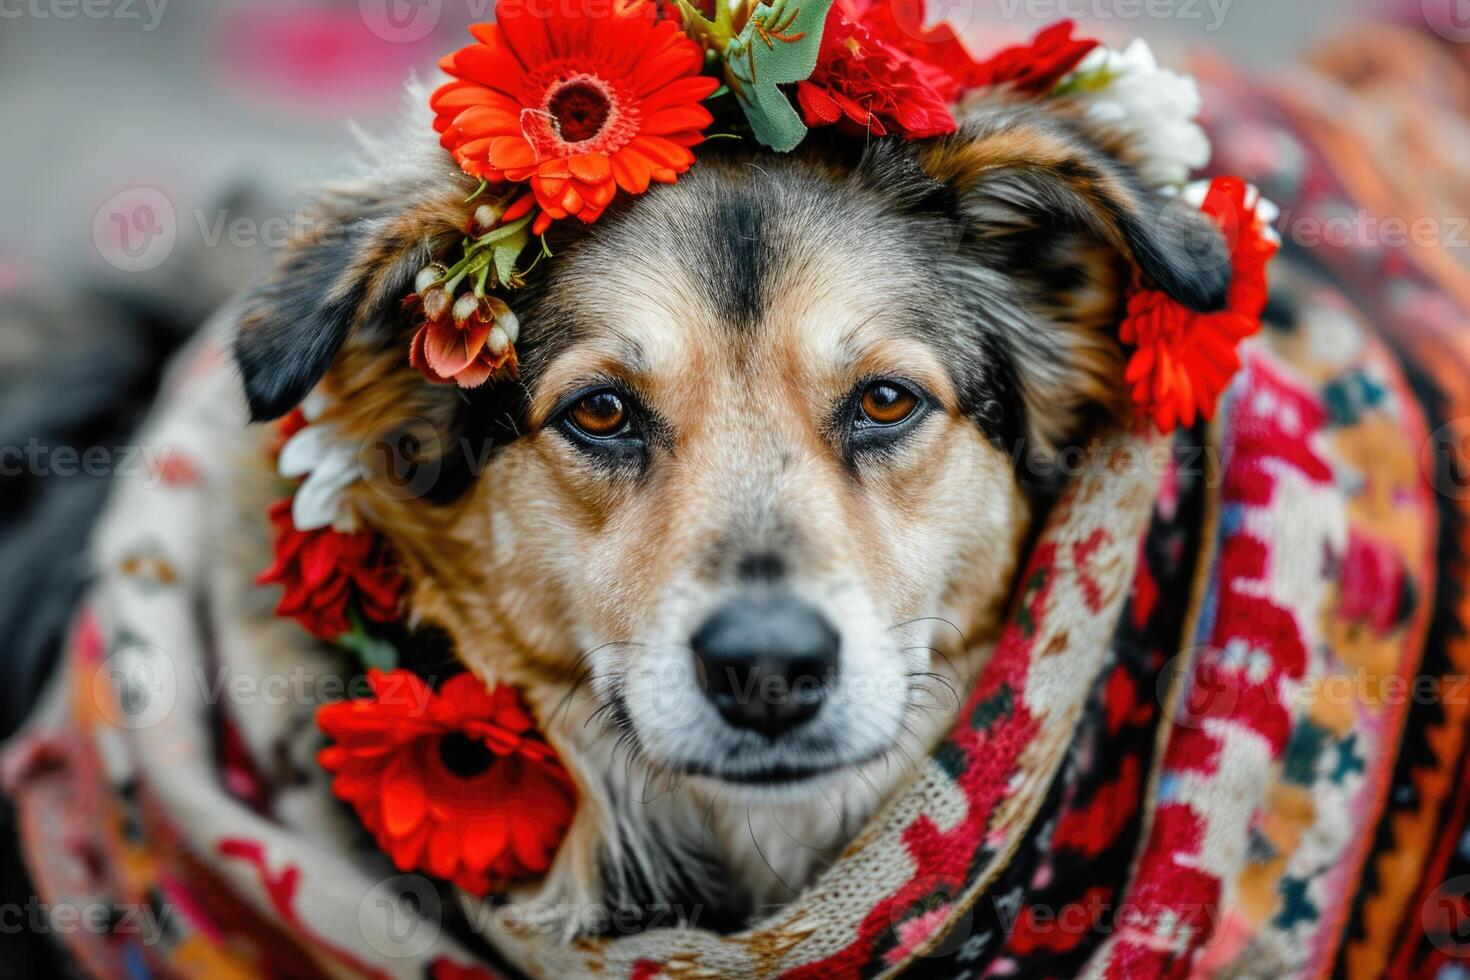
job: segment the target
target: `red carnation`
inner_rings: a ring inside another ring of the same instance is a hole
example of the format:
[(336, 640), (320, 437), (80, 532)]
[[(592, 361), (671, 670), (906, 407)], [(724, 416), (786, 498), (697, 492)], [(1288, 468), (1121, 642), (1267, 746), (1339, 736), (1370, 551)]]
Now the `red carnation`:
[(317, 724), (335, 744), (319, 753), (319, 761), (333, 776), (333, 793), (350, 804), (400, 871), (424, 871), (479, 896), (547, 869), (571, 821), (577, 799), (572, 781), (551, 747), (539, 735), (513, 688), (502, 685), (488, 691), (472, 674), (456, 674), (437, 693), (410, 671), (374, 672), (369, 672), (370, 698), (321, 706)]
[(291, 516), (292, 500), (276, 502), (268, 512), (276, 533), (274, 563), (256, 579), (260, 585), (281, 584), (286, 590), (276, 610), (277, 615), (295, 617), (311, 634), (333, 643), (352, 631), (348, 610), (354, 606), (367, 618), (377, 622), (391, 622), (399, 619), (404, 580), (388, 547), (377, 535), (367, 532), (345, 534), (329, 528), (304, 532), (296, 529)]
[(944, 100), (952, 102), (964, 91), (977, 85), (972, 79), (980, 68), (950, 24), (942, 23), (929, 27), (924, 26), (925, 0), (852, 0), (852, 8), (860, 12), (856, 18), (869, 32), (890, 47), (898, 50), (918, 63), (920, 71), (926, 73), (929, 83)]
[(957, 127), (948, 103), (957, 93), (960, 85), (944, 68), (907, 52), (905, 47), (924, 52), (924, 45), (906, 34), (893, 16), (869, 0), (839, 0), (828, 13), (814, 73), (797, 87), (797, 101), (808, 126), (834, 125), (851, 134), (882, 136), (892, 133), (911, 140), (953, 133)]
[(1197, 416), (1212, 419), (1218, 398), (1241, 365), (1237, 348), (1242, 339), (1258, 332), (1268, 290), (1266, 266), (1279, 247), (1258, 212), (1259, 200), (1244, 180), (1224, 176), (1211, 183), (1201, 210), (1215, 220), (1231, 245), (1232, 279), (1226, 310), (1205, 314), (1193, 312), (1157, 290), (1140, 289), (1130, 297), (1127, 316), (1120, 328), (1120, 339), (1136, 348), (1127, 365), (1125, 377), (1139, 413), (1151, 419), (1162, 433), (1170, 433), (1180, 424), (1193, 425)]
[(1030, 43), (1011, 47), (1003, 50), (985, 62), (975, 66), (962, 80), (967, 88), (1011, 84), (1022, 92), (1048, 93), (1100, 43), (1092, 39), (1075, 39), (1071, 36), (1074, 26), (1071, 20), (1063, 20), (1041, 31)]
[(1044, 30), (1029, 44), (1008, 48), (985, 62), (976, 62), (949, 24), (923, 27), (923, 0), (837, 0), (828, 15), (815, 73), (797, 88), (798, 102), (808, 126), (838, 125), (849, 133), (883, 135), (890, 132), (912, 139), (953, 133), (957, 126), (949, 107), (961, 94), (976, 87), (1009, 84), (1028, 92), (1048, 92), (1096, 46), (1098, 41), (1072, 39), (1073, 22), (1062, 21)]

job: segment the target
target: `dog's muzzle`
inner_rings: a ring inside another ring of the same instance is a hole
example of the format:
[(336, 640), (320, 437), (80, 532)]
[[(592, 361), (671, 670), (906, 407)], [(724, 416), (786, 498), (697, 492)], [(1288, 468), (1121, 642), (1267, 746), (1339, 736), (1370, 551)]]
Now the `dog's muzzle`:
[(705, 695), (732, 727), (759, 733), (772, 741), (816, 717), (837, 672), (841, 644), (838, 633), (818, 609), (783, 590), (763, 590), (743, 594), (720, 607), (697, 631), (691, 641), (698, 678)]

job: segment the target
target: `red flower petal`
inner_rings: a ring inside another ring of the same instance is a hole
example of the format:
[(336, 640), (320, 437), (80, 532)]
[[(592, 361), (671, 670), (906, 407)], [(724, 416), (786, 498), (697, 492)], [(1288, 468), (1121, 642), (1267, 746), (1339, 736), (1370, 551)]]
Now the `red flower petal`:
[(289, 499), (273, 505), (271, 515), (276, 534), (274, 563), (256, 579), (261, 585), (278, 584), (285, 590), (277, 607), (278, 615), (297, 618), (308, 631), (322, 639), (336, 641), (351, 628), (348, 612), (353, 603), (365, 600), (365, 609), (378, 613), (381, 619), (395, 618), (405, 584), (385, 546), (370, 533), (344, 534), (329, 528), (300, 533), (291, 522)]
[(567, 159), (567, 165), (573, 177), (579, 181), (588, 184), (597, 184), (608, 180), (611, 175), (611, 164), (606, 156), (598, 154), (583, 154)]
[(466, 866), (475, 871), (484, 871), (494, 862), (502, 856), (510, 842), (511, 827), (504, 820), (485, 820), (469, 827), (465, 837), (463, 848), (463, 858)]
[[(720, 83), (703, 73), (704, 51), (672, 21), (655, 19), (651, 3), (624, 3), (592, 13), (534, 0), (496, 6), (496, 24), (473, 27), (475, 42), (440, 62), (455, 81), (440, 87), (430, 99), (441, 141), (467, 173), (496, 182), (532, 182), (543, 213), (536, 220), (536, 234), (544, 233), (552, 220), (574, 215), (585, 222), (595, 220), (619, 192), (640, 193), (653, 178), (684, 172), (693, 160), (687, 151), (713, 119), (701, 104)], [(673, 152), (644, 151), (645, 155), (665, 169), (660, 174), (627, 161), (614, 170), (613, 158), (641, 137), (673, 136), (680, 136)], [(558, 182), (574, 177), (581, 186), (568, 187)], [(555, 72), (542, 70), (554, 61)]]
[[(319, 753), (319, 760), (333, 775), (333, 792), (354, 807), (365, 826), (402, 870), (424, 870), (479, 895), (512, 880), (544, 872), (570, 823), (576, 799), (569, 776), (546, 744), (534, 735), (532, 721), (512, 688), (487, 690), (469, 674), (456, 675), (434, 693), (416, 675), (403, 671), (369, 673), (372, 698), (324, 706), (318, 710), (319, 726), (335, 744)], [(451, 771), (441, 752), (441, 741), (448, 735), (489, 742), (505, 750), (479, 772)]]
[(437, 877), (448, 879), (454, 875), (460, 859), (461, 845), (459, 837), (451, 830), (439, 827), (430, 838), (427, 860), (429, 872)]
[(461, 330), (451, 321), (430, 324), (426, 338), (424, 352), (429, 367), (435, 374), (448, 378), (453, 378), (472, 364), (488, 338), (491, 328), (491, 324), (476, 324), (467, 330)]
[(410, 365), (422, 373), (431, 381), (437, 383), (443, 383), (449, 381), (432, 370), (427, 361), (426, 350), (427, 337), (431, 324), (426, 323), (420, 326), (411, 343), (410, 356)]
[(391, 837), (404, 837), (416, 830), (428, 813), (428, 803), (424, 789), (417, 775), (400, 760), (385, 774), (382, 785), (382, 804), (385, 829)]
[(1023, 91), (1042, 93), (1050, 91), (1099, 44), (1095, 39), (1072, 39), (1073, 21), (1063, 20), (1044, 29), (1029, 43), (1005, 49), (983, 63), (976, 65), (963, 80), (967, 88), (991, 85), (1009, 84)]
[(640, 194), (646, 191), (651, 181), (653, 166), (649, 160), (631, 148), (625, 148), (612, 157), (611, 164), (613, 174), (619, 186), (624, 190), (633, 194)]
[(465, 389), (474, 389), (486, 383), (497, 372), (497, 368), (483, 359), (477, 359), (457, 374), (454, 379), (458, 386)]
[(959, 82), (935, 59), (941, 48), (923, 43), (902, 29), (885, 4), (862, 0), (841, 0), (829, 10), (815, 72), (797, 88), (797, 101), (809, 126), (835, 125), (856, 135), (882, 135), (891, 131), (908, 138), (924, 138), (955, 131), (956, 126), (948, 101), (959, 91)]
[(797, 89), (798, 102), (808, 125), (829, 125), (837, 122), (843, 115), (841, 108), (826, 90), (808, 81), (800, 82)]

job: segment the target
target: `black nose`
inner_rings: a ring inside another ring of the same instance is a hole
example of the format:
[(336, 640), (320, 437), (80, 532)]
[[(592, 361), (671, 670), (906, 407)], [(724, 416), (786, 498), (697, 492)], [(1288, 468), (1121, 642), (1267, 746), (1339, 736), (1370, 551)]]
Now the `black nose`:
[(772, 740), (813, 718), (822, 705), (828, 683), (837, 669), (840, 643), (839, 636), (819, 610), (784, 592), (755, 593), (732, 601), (715, 612), (693, 636), (692, 645), (700, 679), (708, 698), (732, 726), (755, 731)]

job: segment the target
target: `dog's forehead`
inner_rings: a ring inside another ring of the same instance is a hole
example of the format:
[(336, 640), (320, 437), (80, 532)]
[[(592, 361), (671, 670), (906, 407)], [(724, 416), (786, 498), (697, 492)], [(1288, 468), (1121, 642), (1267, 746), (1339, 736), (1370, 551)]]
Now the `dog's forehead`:
[(688, 377), (691, 370), (710, 369), (711, 361), (755, 363), (776, 353), (819, 367), (857, 362), (876, 346), (895, 342), (921, 303), (926, 283), (901, 219), (878, 197), (842, 180), (794, 166), (784, 169), (779, 179), (760, 166), (712, 168), (650, 193), (640, 206), (601, 222), (585, 240), (559, 257), (558, 280), (543, 301), (545, 313), (572, 324), (563, 354), (583, 363), (589, 373), (612, 367), (655, 378)]

